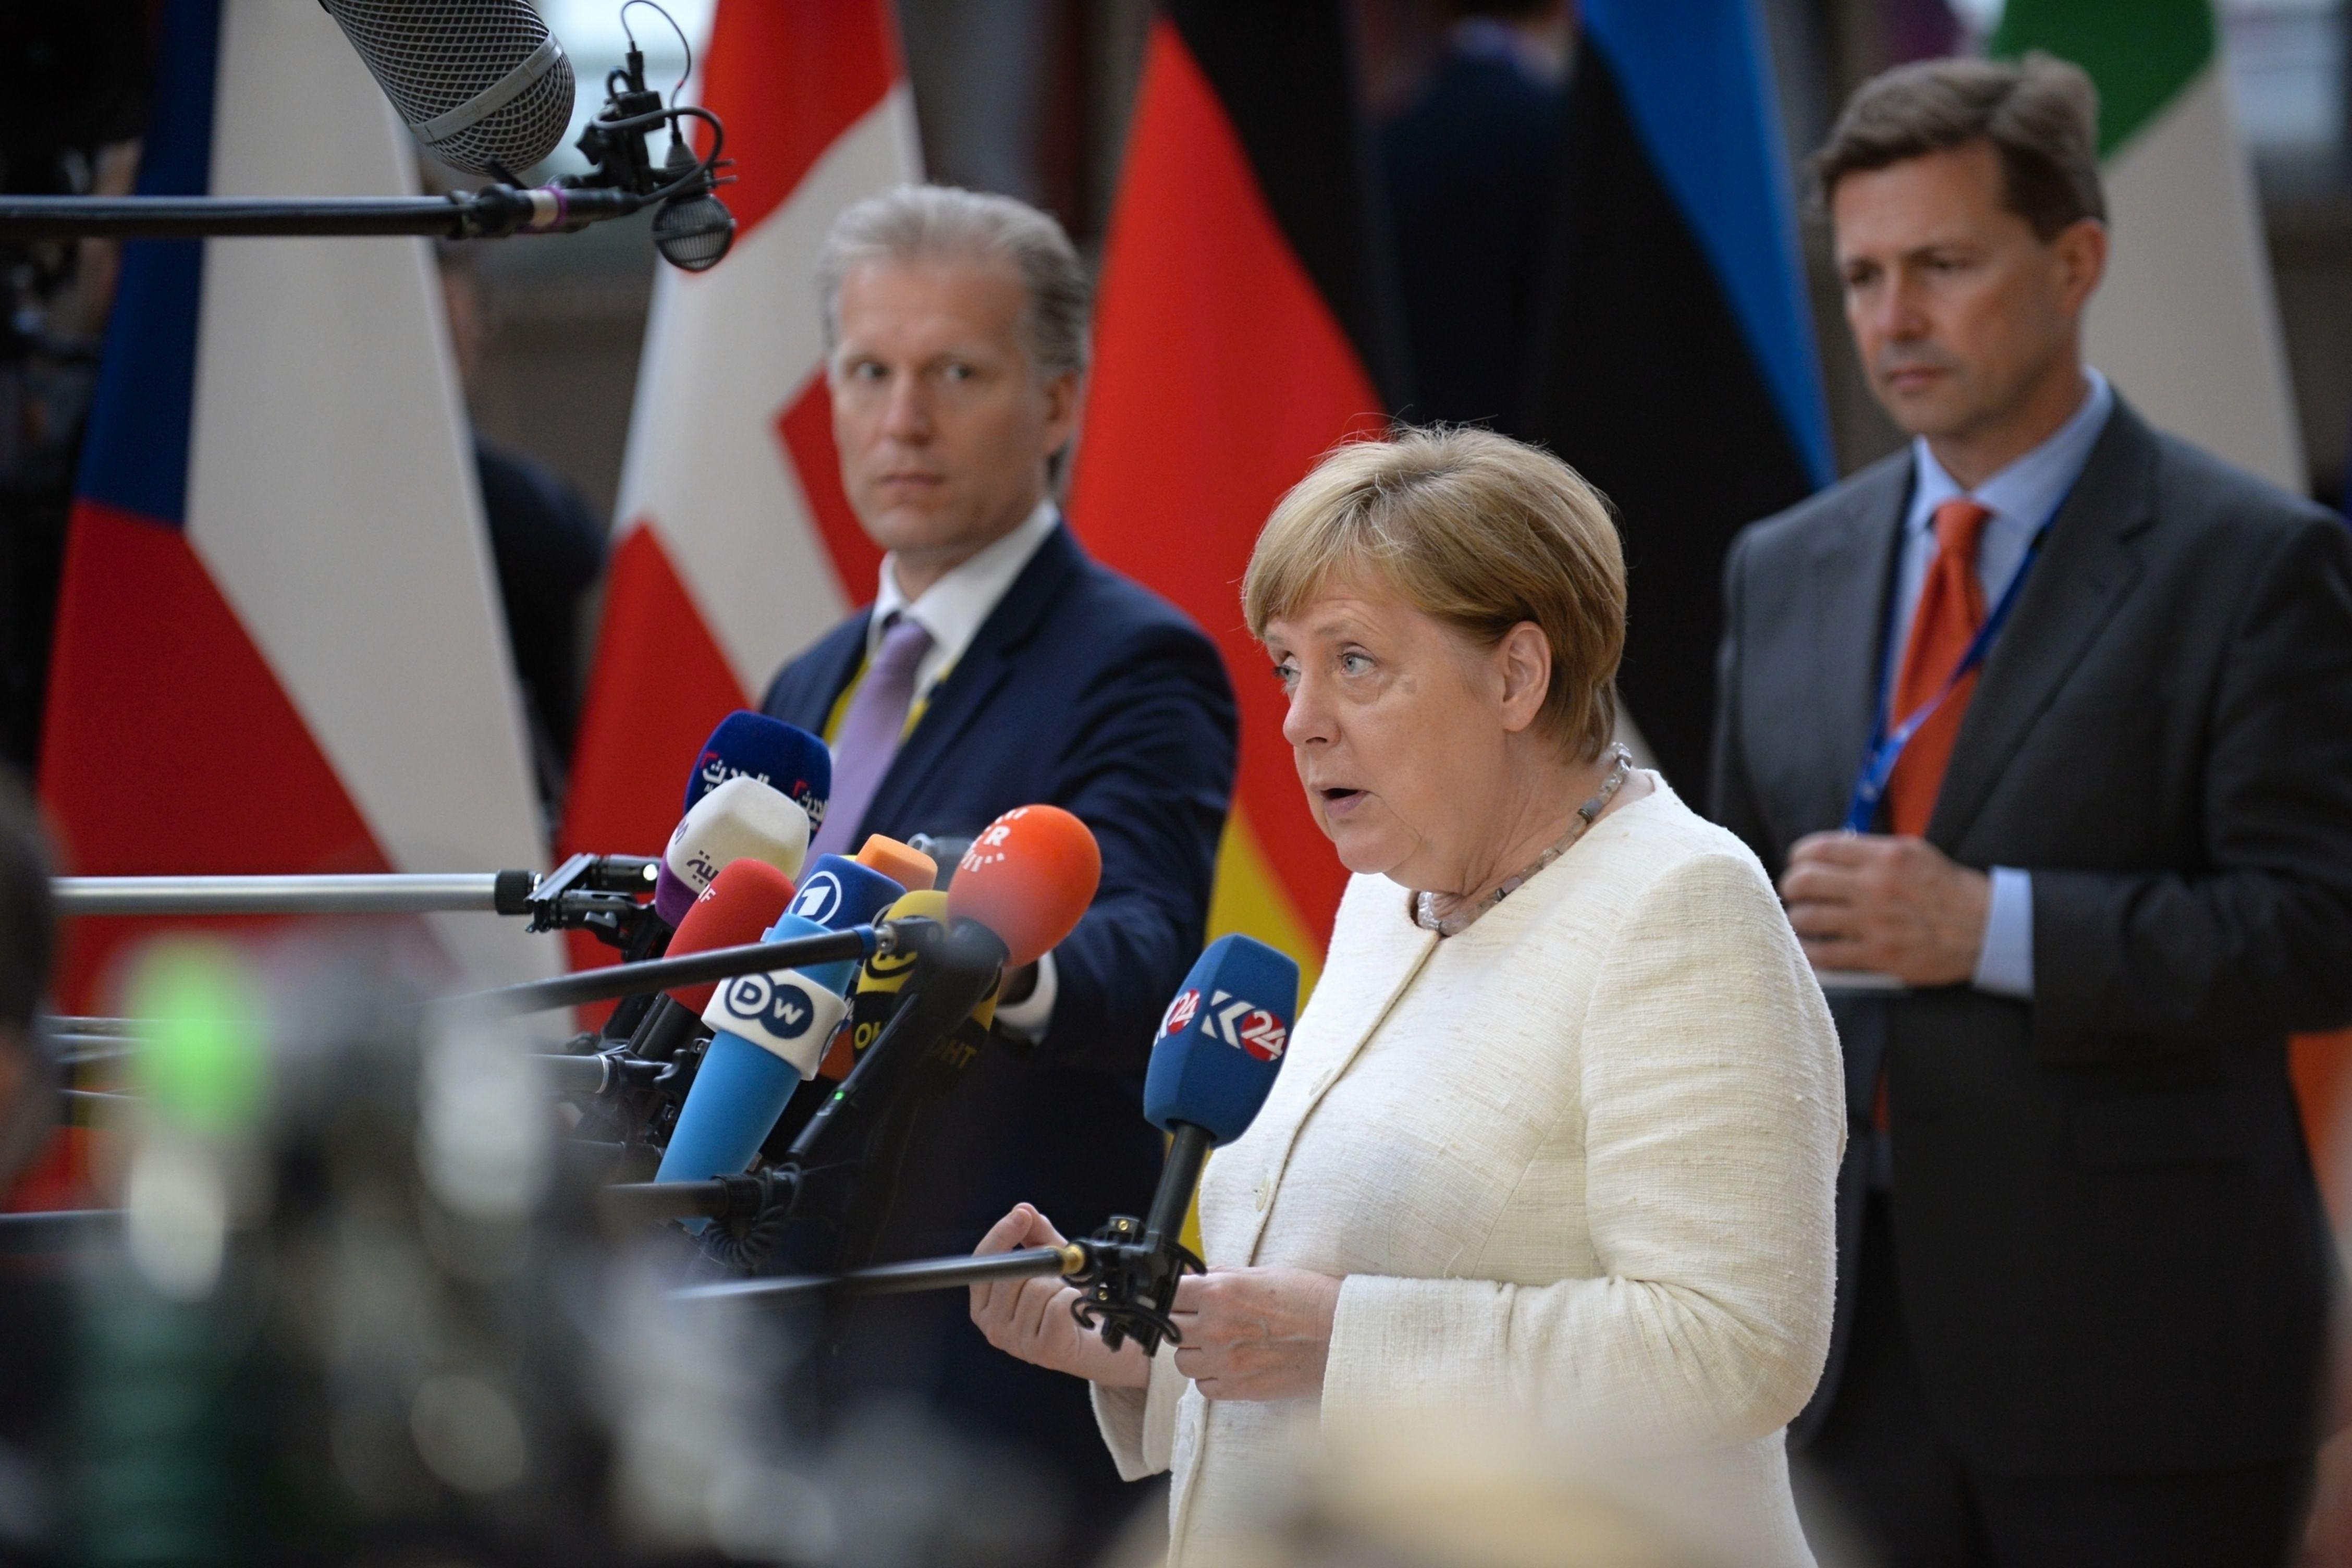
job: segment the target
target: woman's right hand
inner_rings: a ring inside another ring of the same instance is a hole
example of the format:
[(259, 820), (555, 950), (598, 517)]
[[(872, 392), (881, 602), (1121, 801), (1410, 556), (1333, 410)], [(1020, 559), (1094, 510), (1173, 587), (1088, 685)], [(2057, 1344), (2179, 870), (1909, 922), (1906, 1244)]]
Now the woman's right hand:
[[(971, 1317), (992, 1345), (1027, 1362), (1110, 1386), (1141, 1388), (1150, 1383), (1150, 1360), (1132, 1341), (1115, 1352), (1105, 1346), (1098, 1332), (1078, 1324), (1070, 1310), (1079, 1292), (1053, 1277), (993, 1281), (971, 1287)], [(1034, 1247), (1065, 1245), (1065, 1239), (1044, 1215), (1024, 1202), (993, 1226), (975, 1249), (975, 1257)]]

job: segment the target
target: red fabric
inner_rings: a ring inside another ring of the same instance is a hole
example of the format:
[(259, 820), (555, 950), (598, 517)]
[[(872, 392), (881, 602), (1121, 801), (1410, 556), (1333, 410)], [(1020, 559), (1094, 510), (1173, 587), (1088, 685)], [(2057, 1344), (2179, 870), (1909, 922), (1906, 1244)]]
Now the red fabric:
[(1335, 442), (1385, 426), (1381, 402), (1347, 335), (1279, 228), (1223, 105), (1173, 26), (1162, 18), (1153, 24), (1118, 209), (1108, 238), (1097, 335), (1097, 356), (1069, 508), (1074, 525), (1096, 556), (1153, 587), (1190, 612), (1221, 647), (1241, 703), (1238, 801), (1319, 951), (1348, 878), (1311, 816), (1280, 733), (1285, 700), (1242, 621), (1237, 588), (1256, 535), (1275, 503)]
[[(882, 0), (730, 0), (718, 8), (707, 53), (701, 101), (724, 121), (735, 183), (721, 194), (746, 236), (786, 199), (838, 137), (882, 100), (899, 72), (891, 7)], [(707, 129), (697, 127), (697, 146), (707, 149)]]
[[(679, 815), (685, 780), (707, 736), (723, 717), (749, 702), (661, 542), (659, 527), (649, 521), (628, 534), (615, 551), (607, 579), (602, 633), (606, 656), (596, 659), (585, 698), (559, 852), (660, 854)], [(617, 961), (618, 953), (586, 932), (567, 936), (573, 968), (597, 967)], [(611, 1004), (583, 1009), (583, 1017), (601, 1023)]]
[[(1991, 511), (1976, 502), (1958, 497), (1937, 508), (1934, 521), (1939, 546), (1923, 585), (1899, 672), (1890, 714), (1897, 723), (1937, 698), (1986, 620), (1987, 609), (1976, 568), (1979, 543)], [(1914, 836), (1923, 834), (1931, 817), (1958, 730), (1978, 680), (1974, 671), (1962, 678), (1905, 747), (1889, 781), (1885, 798), (1895, 833)]]
[[(84, 875), (381, 872), (392, 868), (339, 777), (183, 531), (85, 499), (73, 509), (58, 611), (38, 784), (68, 871)], [(98, 1011), (98, 982), (113, 953), (135, 938), (184, 921), (104, 917), (68, 921), (57, 995), (68, 1011)], [(215, 933), (274, 925), (266, 916), (201, 921)]]

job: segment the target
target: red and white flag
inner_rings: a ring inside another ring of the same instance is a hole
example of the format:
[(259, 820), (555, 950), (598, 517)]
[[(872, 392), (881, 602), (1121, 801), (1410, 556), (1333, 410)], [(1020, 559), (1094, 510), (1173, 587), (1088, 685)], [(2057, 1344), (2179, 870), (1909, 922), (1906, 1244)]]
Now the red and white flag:
[[(920, 175), (915, 122), (887, 0), (721, 0), (703, 64), (702, 102), (721, 119), (738, 182), (722, 191), (740, 226), (730, 256), (706, 275), (665, 272), (656, 286), (621, 488), (603, 621), (577, 745), (563, 841), (570, 850), (656, 853), (675, 824), (685, 772), (711, 727), (730, 710), (753, 703), (776, 668), (872, 594), (879, 556), (859, 528), (841, 487), (832, 432), (814, 274), (824, 239), (838, 214), (855, 202)], [(576, 942), (576, 959), (610, 955)]]
[[(467, 426), (430, 251), (421, 238), (145, 241), (127, 248), (71, 516), (42, 748), (39, 786), (72, 870), (91, 874), (488, 870), (544, 864), (518, 693), (502, 627)], [(346, 39), (314, 0), (174, 0), (162, 8), (158, 94), (142, 152), (141, 190), (160, 195), (350, 196), (415, 194), (415, 150)], [(477, 979), (552, 972), (559, 950), (509, 921), (466, 913), (435, 918), (442, 948)], [(144, 922), (74, 921), (62, 1000), (76, 1007), (108, 952)]]

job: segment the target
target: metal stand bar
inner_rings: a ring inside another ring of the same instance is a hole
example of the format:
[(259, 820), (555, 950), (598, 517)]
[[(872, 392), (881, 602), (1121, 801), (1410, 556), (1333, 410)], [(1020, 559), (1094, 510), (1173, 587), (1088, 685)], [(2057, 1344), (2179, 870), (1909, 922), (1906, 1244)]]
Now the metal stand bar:
[(1001, 1279), (1078, 1275), (1089, 1266), (1088, 1252), (1082, 1242), (1057, 1247), (1044, 1247), (982, 1257), (962, 1256), (929, 1258), (877, 1266), (836, 1275), (791, 1277), (729, 1282), (687, 1288), (670, 1292), (673, 1300), (686, 1301), (742, 1301), (768, 1305), (834, 1294), (855, 1295), (893, 1294), (958, 1288)]
[(126, 1211), (117, 1208), (0, 1213), (0, 1255), (43, 1253), (89, 1238), (110, 1237), (120, 1228)]
[(387, 874), (248, 876), (61, 877), (52, 882), (58, 912), (67, 916), (285, 914), (395, 914), (455, 911), (498, 912), (501, 891), (527, 894), (534, 879), (528, 870), (470, 874)]
[(90, 237), (118, 239), (418, 236), (458, 239), (501, 237), (518, 234), (562, 232), (643, 210), (646, 198), (616, 189), (544, 186), (527, 189), (497, 185), (436, 197), (281, 198), (174, 196), (0, 196), (0, 241)]
[(621, 964), (446, 998), (435, 1005), (446, 1016), (504, 1016), (571, 1006), (810, 964), (859, 959), (890, 950), (894, 938), (891, 926), (858, 926), (817, 936), (712, 950), (682, 957)]

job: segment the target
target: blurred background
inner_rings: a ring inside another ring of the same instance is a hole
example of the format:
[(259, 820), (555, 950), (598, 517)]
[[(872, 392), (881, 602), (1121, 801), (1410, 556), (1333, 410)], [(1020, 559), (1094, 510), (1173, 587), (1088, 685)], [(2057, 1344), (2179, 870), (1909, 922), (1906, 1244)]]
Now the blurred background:
[[(935, 180), (1013, 195), (1055, 213), (1089, 257), (1097, 253), (1108, 223), (1151, 6), (1148, 0), (901, 0), (898, 7), (927, 172)], [(2345, 0), (2220, 0), (2223, 45), (2240, 132), (2252, 156), (2314, 495), (2340, 505), (2352, 427), (2352, 119)], [(485, 332), (471, 405), (483, 433), (547, 463), (606, 517), (617, 487), (654, 263), (635, 233), (612, 225), (561, 247), (483, 247), (478, 262)], [(1819, 142), (1837, 106), (1858, 82), (1894, 63), (1975, 47), (2000, 19), (2000, 0), (1764, 0), (1788, 148), (1798, 157)], [(1375, 116), (1408, 110), (1441, 58), (1457, 7), (1444, 0), (1352, 0), (1360, 86)], [(1860, 383), (1843, 331), (1822, 232), (1808, 225), (1806, 251), (1839, 468), (1847, 472), (1895, 448), (1899, 439)], [(619, 62), (626, 43), (608, 0), (546, 0), (540, 8), (578, 61), (583, 84)], [(677, 72), (678, 47), (656, 26), (639, 26), (651, 75)], [(707, 34), (712, 0), (675, 0), (670, 10), (696, 38)], [(582, 123), (595, 107), (583, 91)]]

